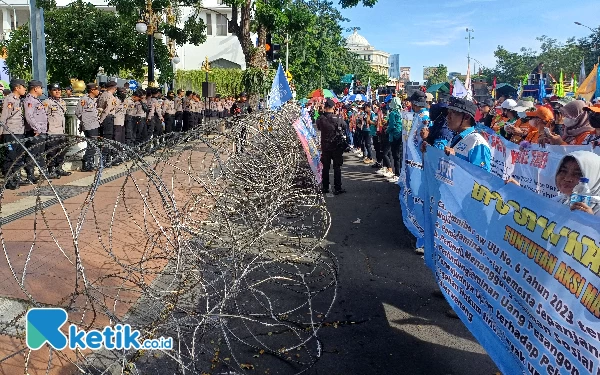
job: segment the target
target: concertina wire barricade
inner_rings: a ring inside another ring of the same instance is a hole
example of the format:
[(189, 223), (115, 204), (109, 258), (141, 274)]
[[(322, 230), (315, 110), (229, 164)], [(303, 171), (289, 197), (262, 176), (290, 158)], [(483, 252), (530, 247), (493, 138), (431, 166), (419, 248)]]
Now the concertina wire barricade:
[[(10, 306), (10, 313), (0, 316), (0, 369), (7, 374), (178, 374), (245, 373), (255, 370), (264, 373), (302, 373), (312, 367), (324, 351), (318, 335), (336, 298), (338, 274), (336, 258), (322, 245), (330, 226), (330, 217), (292, 124), (298, 118), (299, 108), (289, 103), (277, 112), (261, 112), (204, 123), (188, 132), (163, 135), (155, 152), (144, 156), (140, 150), (150, 149), (144, 145), (134, 148), (100, 138), (93, 140), (64, 135), (49, 148), (51, 156), (85, 142), (96, 150), (97, 172), (49, 180), (42, 174), (37, 184), (11, 192), (3, 188), (0, 203), (0, 238), (5, 259), (0, 269), (1, 305)], [(63, 329), (72, 324), (87, 331), (126, 323), (142, 333), (139, 339), (173, 337), (173, 350), (54, 350), (47, 344), (39, 350), (29, 350), (25, 338), (25, 312), (32, 307), (63, 307), (69, 314)], [(103, 168), (102, 147), (126, 161), (117, 167)], [(14, 208), (21, 201), (30, 202), (30, 208)], [(82, 149), (68, 158), (82, 159)], [(22, 157), (31, 160), (30, 150), (25, 148)]]

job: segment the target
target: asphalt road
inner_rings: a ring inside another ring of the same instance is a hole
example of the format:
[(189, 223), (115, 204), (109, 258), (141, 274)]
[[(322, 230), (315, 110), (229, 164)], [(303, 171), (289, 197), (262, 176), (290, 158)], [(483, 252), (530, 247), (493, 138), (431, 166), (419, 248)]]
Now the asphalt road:
[[(425, 265), (421, 256), (414, 253), (414, 239), (403, 225), (398, 198), (399, 187), (376, 175), (375, 170), (359, 161), (354, 154), (346, 154), (342, 173), (343, 185), (348, 193), (326, 199), (332, 218), (332, 227), (327, 238), (333, 253), (338, 257), (340, 273), (340, 286), (336, 304), (327, 321), (337, 323), (322, 328), (319, 334), (323, 344), (324, 355), (308, 373), (323, 375), (402, 374), (461, 375), (491, 375), (498, 372), (497, 367), (460, 321), (446, 316), (449, 306), (444, 299), (431, 295), (436, 285), (431, 271)], [(360, 218), (360, 224), (352, 223)]]

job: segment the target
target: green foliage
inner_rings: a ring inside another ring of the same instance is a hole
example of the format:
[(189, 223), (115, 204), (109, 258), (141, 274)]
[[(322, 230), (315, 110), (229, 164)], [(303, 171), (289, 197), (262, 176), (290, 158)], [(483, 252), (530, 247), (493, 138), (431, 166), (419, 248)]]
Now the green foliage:
[(242, 85), (245, 91), (249, 94), (260, 94), (264, 95), (268, 92), (272, 80), (267, 72), (259, 68), (250, 67), (243, 71), (242, 76)]
[(28, 81), (32, 79), (32, 69), (30, 37), (29, 32), (29, 24), (25, 24), (11, 32), (10, 39), (1, 46), (7, 49), (8, 54), (6, 62), (11, 77), (24, 79)]
[(448, 70), (446, 66), (442, 64), (441, 64), (437, 66), (437, 69), (434, 69), (431, 75), (428, 79), (426, 83), (426, 87), (429, 87), (436, 84), (446, 82), (448, 81)]
[[(48, 3), (43, 3), (46, 8), (45, 14), (46, 50), (49, 82), (69, 83), (71, 78), (77, 78), (87, 82), (94, 80), (100, 66), (107, 75), (117, 75), (122, 71), (128, 71), (130, 76), (140, 79), (144, 74), (148, 45), (148, 36), (137, 33), (134, 27), (136, 19), (112, 12), (100, 10), (91, 4), (78, 0), (65, 7), (57, 8)], [(30, 76), (31, 62), (29, 39), (29, 25), (24, 25), (12, 33), (10, 41), (6, 45), (8, 53), (7, 66), (12, 75), (26, 78)], [(155, 67), (162, 72), (158, 79), (159, 83), (171, 82), (173, 76), (169, 54), (166, 46), (159, 40), (155, 40)]]
[[(216, 85), (216, 92), (223, 96), (232, 96), (237, 97), (243, 90), (242, 77), (243, 71), (239, 69), (229, 69), (213, 68), (209, 75), (209, 82), (214, 82)], [(194, 91), (200, 93), (202, 90), (202, 82), (205, 82), (206, 73), (201, 70), (177, 70), (175, 76), (176, 84), (176, 88), (181, 89)]]

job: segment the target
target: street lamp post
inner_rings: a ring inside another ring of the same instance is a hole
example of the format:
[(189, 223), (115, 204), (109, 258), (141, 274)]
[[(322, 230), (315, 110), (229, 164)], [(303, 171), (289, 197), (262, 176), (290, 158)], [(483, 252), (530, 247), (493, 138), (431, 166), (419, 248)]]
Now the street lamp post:
[[(595, 30), (590, 27), (579, 22), (575, 21), (574, 23), (577, 25), (587, 28), (594, 33), (596, 33), (596, 30)], [(598, 43), (596, 41), (595, 45), (594, 50), (598, 55), (597, 58), (598, 59), (598, 63), (600, 63), (600, 51), (598, 47)]]
[(154, 73), (154, 39), (162, 39), (163, 35), (158, 29), (158, 25), (161, 17), (152, 10), (152, 0), (147, 0), (145, 9), (141, 11), (140, 18), (136, 24), (136, 31), (142, 34), (146, 33), (148, 37), (148, 52), (147, 56), (148, 72), (148, 86), (155, 86)]

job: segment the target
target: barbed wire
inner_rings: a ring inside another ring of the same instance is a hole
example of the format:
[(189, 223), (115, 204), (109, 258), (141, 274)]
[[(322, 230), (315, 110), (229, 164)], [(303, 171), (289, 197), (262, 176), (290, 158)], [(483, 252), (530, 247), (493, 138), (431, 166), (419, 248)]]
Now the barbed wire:
[[(37, 184), (12, 192), (3, 189), (0, 198), (0, 239), (6, 261), (0, 271), (0, 282), (4, 290), (0, 305), (10, 306), (11, 314), (0, 315), (0, 366), (6, 373), (179, 374), (242, 373), (257, 369), (264, 373), (301, 373), (313, 366), (323, 352), (318, 334), (336, 298), (338, 278), (336, 258), (322, 245), (330, 226), (330, 217), (292, 125), (299, 113), (299, 107), (287, 104), (280, 112), (263, 112), (208, 122), (186, 133), (171, 133), (132, 148), (117, 142), (71, 136), (56, 137), (35, 145), (42, 151), (35, 164), (41, 172), (40, 161), (66, 154), (67, 161), (82, 158), (82, 141), (95, 150), (98, 171), (50, 180), (43, 171)], [(105, 325), (128, 324), (141, 332), (140, 342), (147, 338), (173, 337), (173, 349), (157, 351), (131, 350), (54, 350), (47, 346), (34, 352), (26, 347), (24, 315), (29, 307), (51, 307), (66, 308), (69, 322), (83, 329), (103, 329)], [(36, 153), (25, 147), (20, 160), (30, 160)], [(21, 173), (18, 167), (4, 179), (8, 181)], [(113, 162), (123, 164), (110, 166), (109, 154)]]

